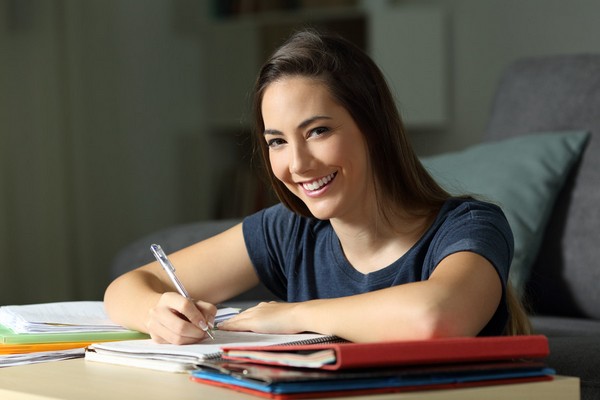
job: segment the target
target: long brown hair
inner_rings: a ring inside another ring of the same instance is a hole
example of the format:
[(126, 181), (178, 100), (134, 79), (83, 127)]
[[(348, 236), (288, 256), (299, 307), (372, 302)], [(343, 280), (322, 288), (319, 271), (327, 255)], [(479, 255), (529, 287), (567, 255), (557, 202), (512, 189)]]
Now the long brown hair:
[[(255, 140), (265, 166), (269, 165), (268, 149), (263, 138), (264, 126), (261, 108), (264, 92), (271, 83), (288, 76), (302, 76), (318, 80), (325, 84), (336, 101), (348, 111), (365, 137), (373, 173), (378, 208), (389, 222), (398, 204), (408, 211), (425, 210), (431, 212), (438, 209), (449, 196), (431, 177), (420, 163), (408, 140), (393, 97), (382, 73), (370, 57), (355, 45), (338, 36), (323, 34), (310, 30), (297, 32), (271, 56), (262, 68), (255, 85), (253, 108)], [(290, 192), (273, 174), (267, 166), (267, 175), (280, 201), (290, 209), (304, 216), (312, 216), (304, 203)]]
[[(406, 211), (432, 213), (437, 211), (450, 196), (431, 176), (422, 165), (409, 142), (392, 94), (381, 71), (368, 55), (355, 45), (339, 36), (321, 33), (311, 30), (304, 30), (294, 34), (268, 59), (261, 69), (254, 88), (253, 107), (255, 149), (259, 151), (269, 180), (280, 201), (287, 207), (300, 215), (313, 217), (306, 205), (286, 188), (274, 175), (269, 165), (269, 152), (263, 136), (265, 128), (261, 108), (264, 92), (271, 83), (290, 76), (301, 76), (321, 81), (340, 105), (346, 108), (365, 137), (371, 163), (378, 207), (385, 219), (390, 223), (398, 204)], [(506, 299), (510, 317), (507, 327), (507, 334), (521, 334), (530, 332), (527, 316), (519, 300), (508, 283), (506, 291)]]

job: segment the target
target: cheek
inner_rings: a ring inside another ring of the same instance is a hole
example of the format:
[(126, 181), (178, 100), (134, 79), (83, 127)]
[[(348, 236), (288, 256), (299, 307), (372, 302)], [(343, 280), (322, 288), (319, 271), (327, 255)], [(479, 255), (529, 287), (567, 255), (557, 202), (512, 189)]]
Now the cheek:
[(288, 171), (284, 156), (281, 154), (279, 154), (283, 152), (269, 152), (269, 160), (271, 169), (276, 178), (280, 180), (284, 180), (286, 175), (286, 171)]

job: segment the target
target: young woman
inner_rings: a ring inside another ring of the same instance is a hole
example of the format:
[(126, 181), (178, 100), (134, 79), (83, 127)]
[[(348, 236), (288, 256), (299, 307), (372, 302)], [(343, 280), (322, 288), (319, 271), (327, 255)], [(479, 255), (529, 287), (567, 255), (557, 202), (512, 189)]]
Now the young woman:
[(219, 325), (219, 329), (277, 333), (315, 332), (336, 335), (355, 342), (503, 334), (527, 332), (527, 319), (506, 282), (513, 253), (513, 237), (503, 213), (497, 206), (469, 198), (454, 198), (439, 187), (422, 166), (408, 142), (392, 96), (379, 69), (365, 53), (342, 38), (304, 30), (291, 37), (261, 69), (254, 92), (255, 135), (269, 178), (282, 203), (250, 216), (231, 230), (172, 254), (171, 258), (184, 285), (196, 301), (192, 302), (178, 294), (158, 263), (151, 263), (119, 277), (106, 289), (105, 302), (109, 315), (118, 323), (150, 334), (155, 341), (185, 344), (203, 340), (216, 312), (216, 305), (262, 282), (283, 301), (260, 304)]

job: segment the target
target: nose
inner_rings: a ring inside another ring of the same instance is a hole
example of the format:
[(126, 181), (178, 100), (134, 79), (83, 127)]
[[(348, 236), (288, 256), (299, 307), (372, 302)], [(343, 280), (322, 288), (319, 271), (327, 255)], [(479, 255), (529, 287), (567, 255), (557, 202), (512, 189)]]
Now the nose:
[(314, 159), (307, 144), (305, 143), (299, 143), (292, 146), (291, 159), (289, 165), (290, 172), (293, 174), (298, 174), (300, 175), (311, 169), (312, 162)]

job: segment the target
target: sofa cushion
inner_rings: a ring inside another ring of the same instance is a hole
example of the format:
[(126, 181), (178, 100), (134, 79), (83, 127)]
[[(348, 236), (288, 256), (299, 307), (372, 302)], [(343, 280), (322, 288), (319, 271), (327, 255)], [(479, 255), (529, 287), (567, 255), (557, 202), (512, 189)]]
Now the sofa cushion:
[(538, 249), (557, 194), (560, 190), (572, 166), (579, 158), (588, 136), (585, 132), (559, 132), (523, 136), (493, 143), (483, 143), (458, 152), (425, 158), (421, 161), (437, 181), (452, 194), (458, 195), (466, 194), (498, 204), (504, 211), (513, 231), (515, 242), (515, 252), (511, 269), (510, 278), (518, 293), (522, 293)]
[(600, 230), (600, 54), (565, 54), (529, 57), (518, 60), (508, 67), (502, 77), (495, 95), (485, 140), (496, 141), (533, 132), (579, 130), (590, 131), (591, 136), (581, 160), (574, 168), (556, 202), (552, 217), (547, 227), (545, 237), (532, 270), (532, 276), (527, 289), (531, 305), (537, 313), (575, 317), (579, 316), (600, 319), (600, 270), (599, 266), (600, 250), (598, 243)]
[(600, 321), (591, 319), (562, 317), (544, 316), (535, 315), (530, 317), (533, 331), (536, 334), (542, 334), (551, 337), (571, 337), (592, 336), (596, 337), (600, 342)]

